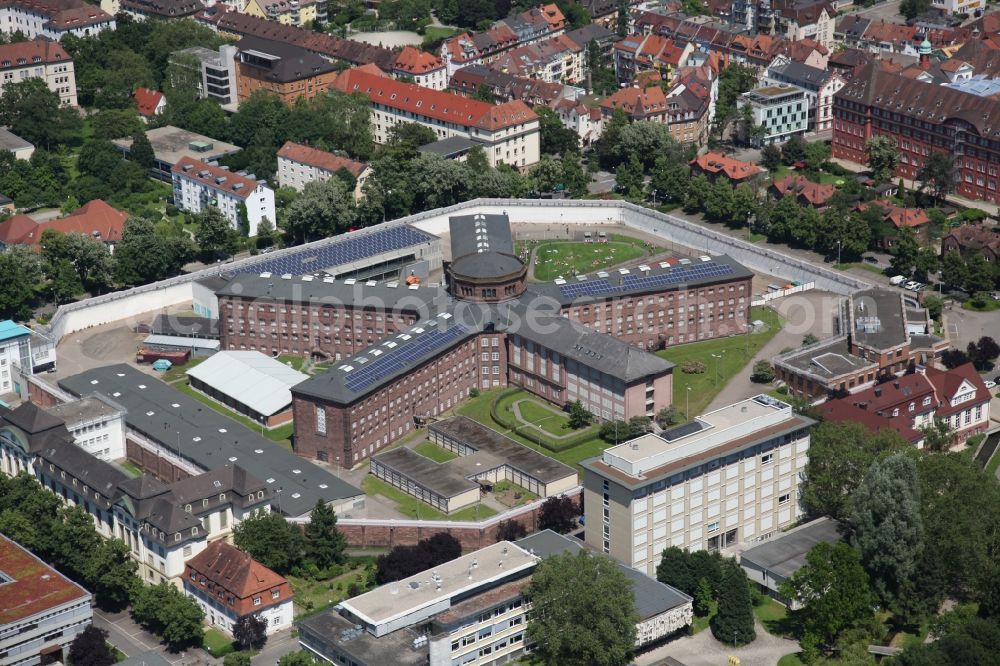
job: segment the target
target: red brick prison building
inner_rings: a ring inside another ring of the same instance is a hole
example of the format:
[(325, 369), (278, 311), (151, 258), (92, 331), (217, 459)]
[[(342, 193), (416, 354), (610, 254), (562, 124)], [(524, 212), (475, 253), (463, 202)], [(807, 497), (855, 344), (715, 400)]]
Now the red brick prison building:
[(887, 136), (895, 142), (899, 155), (896, 175), (915, 180), (929, 153), (941, 152), (953, 159), (956, 193), (967, 198), (1000, 203), (1000, 103), (995, 96), (981, 95), (956, 87), (962, 84), (953, 82), (946, 85), (883, 71), (876, 65), (865, 65), (834, 97), (833, 109), (834, 119), (832, 147), (834, 157), (864, 164), (867, 160), (865, 144), (872, 136)]
[(507, 216), (475, 214), (449, 219), (451, 260), (444, 265), (448, 289), (303, 276), (242, 275), (235, 278), (218, 291), (223, 346), (277, 353), (301, 353), (336, 359), (335, 367), (292, 388), (296, 451), (299, 455), (351, 467), (413, 429), (418, 421), (441, 414), (462, 402), (471, 390), (517, 385), (559, 405), (579, 400), (600, 419), (626, 419), (638, 415), (651, 415), (672, 402), (672, 364), (643, 350), (747, 331), (751, 273), (726, 257), (676, 260), (565, 282), (528, 285), (526, 264), (516, 254)]
[(632, 267), (598, 272), (593, 275), (583, 275), (530, 286), (529, 292), (550, 298), (559, 303), (562, 315), (642, 349), (659, 349), (677, 344), (746, 333), (749, 328), (752, 272), (727, 256), (702, 256), (695, 258), (673, 258)]

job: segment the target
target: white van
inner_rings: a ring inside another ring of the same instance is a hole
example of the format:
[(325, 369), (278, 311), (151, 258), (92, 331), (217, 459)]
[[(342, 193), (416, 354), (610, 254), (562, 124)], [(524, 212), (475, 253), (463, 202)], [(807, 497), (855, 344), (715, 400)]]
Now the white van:
[(897, 275), (889, 279), (890, 284), (894, 286), (898, 286), (908, 279), (902, 275)]

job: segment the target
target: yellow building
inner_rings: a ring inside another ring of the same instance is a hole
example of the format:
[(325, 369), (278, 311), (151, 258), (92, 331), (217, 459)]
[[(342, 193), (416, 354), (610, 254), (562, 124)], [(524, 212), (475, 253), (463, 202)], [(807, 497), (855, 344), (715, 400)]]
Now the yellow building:
[(287, 25), (303, 26), (318, 21), (325, 24), (327, 17), (326, 1), (321, 0), (249, 0), (244, 8), (243, 13), (267, 20), (275, 21)]

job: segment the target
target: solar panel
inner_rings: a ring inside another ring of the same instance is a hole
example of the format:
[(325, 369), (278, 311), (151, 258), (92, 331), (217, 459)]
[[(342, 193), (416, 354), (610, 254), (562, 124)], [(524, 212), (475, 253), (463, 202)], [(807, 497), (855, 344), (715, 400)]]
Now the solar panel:
[(464, 326), (456, 325), (443, 329), (439, 328), (420, 335), (415, 341), (402, 347), (397, 351), (388, 353), (373, 360), (348, 375), (345, 381), (346, 388), (355, 393), (363, 391), (384, 378), (397, 373), (413, 363), (427, 356), (429, 352), (447, 345), (467, 335), (469, 331)]
[(604, 279), (575, 284), (560, 285), (560, 292), (564, 298), (574, 298), (585, 296), (611, 295), (628, 292), (691, 282), (733, 274), (733, 267), (728, 264), (703, 263), (676, 267), (667, 272), (649, 276), (633, 274), (622, 275), (620, 284), (614, 285)]
[(403, 225), (361, 234), (342, 237), (320, 247), (308, 246), (284, 256), (266, 259), (241, 267), (238, 272), (269, 272), (275, 274), (301, 275), (367, 258), (384, 253), (402, 249), (432, 240), (432, 236), (414, 227)]

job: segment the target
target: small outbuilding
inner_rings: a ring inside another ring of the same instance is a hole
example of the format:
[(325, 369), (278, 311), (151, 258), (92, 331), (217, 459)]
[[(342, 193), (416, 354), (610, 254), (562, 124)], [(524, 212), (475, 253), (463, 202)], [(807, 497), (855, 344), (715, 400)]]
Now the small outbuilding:
[(220, 351), (187, 372), (191, 387), (222, 403), (240, 413), (269, 428), (292, 421), (292, 406), (291, 387), (306, 380), (309, 376), (292, 368), (276, 359), (255, 351)]

